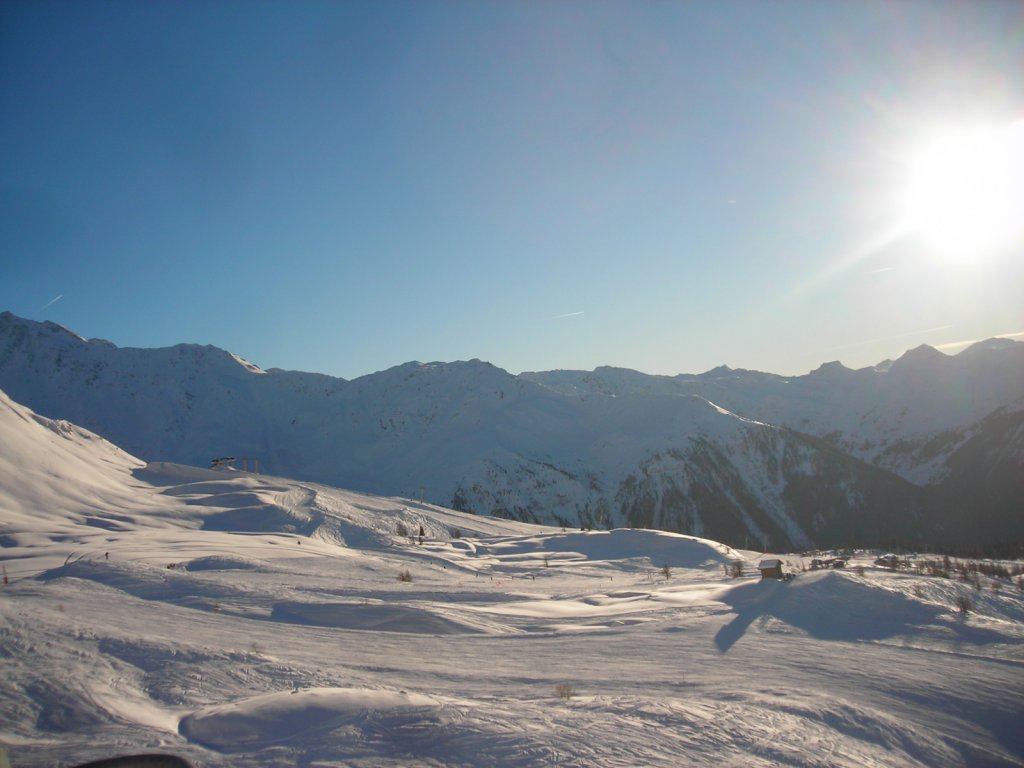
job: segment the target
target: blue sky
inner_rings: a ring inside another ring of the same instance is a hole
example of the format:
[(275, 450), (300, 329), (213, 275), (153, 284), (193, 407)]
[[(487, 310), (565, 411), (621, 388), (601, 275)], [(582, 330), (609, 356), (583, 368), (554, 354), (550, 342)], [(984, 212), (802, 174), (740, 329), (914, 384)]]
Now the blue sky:
[(1024, 231), (978, 253), (959, 244), (955, 254), (922, 232), (903, 232), (900, 194), (916, 153), (936, 132), (971, 123), (1000, 129), (1024, 118), (1024, 6), (1014, 2), (643, 2), (468, 2), (5, 2), (0, 12), (0, 308), (129, 347), (209, 342), (264, 366), (316, 371), (351, 378), (405, 362), (481, 358), (513, 372), (617, 365), (654, 373), (698, 373), (720, 364), (797, 375), (833, 359), (862, 368), (922, 343), (938, 346), (1024, 331)]

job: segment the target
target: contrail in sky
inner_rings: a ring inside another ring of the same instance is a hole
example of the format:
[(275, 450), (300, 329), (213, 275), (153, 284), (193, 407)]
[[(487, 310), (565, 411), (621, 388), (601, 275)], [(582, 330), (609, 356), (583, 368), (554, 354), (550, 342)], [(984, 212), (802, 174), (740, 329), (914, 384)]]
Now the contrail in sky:
[(554, 320), (577, 316), (584, 314), (584, 311), (578, 311), (576, 312), (572, 312), (559, 315), (549, 318), (550, 320)]
[(889, 336), (870, 339), (847, 345), (832, 348), (832, 352), (866, 345), (874, 343), (893, 340), (910, 337), (947, 329), (954, 327), (953, 325), (944, 325), (942, 326)]
[[(983, 340), (981, 339), (966, 340), (937, 345), (936, 348), (943, 351), (958, 349), (966, 347)], [(1014, 340), (1019, 339), (1024, 339), (1024, 331), (1015, 333), (999, 334), (992, 338), (997, 338)]]
[(63, 298), (63, 295), (61, 294), (52, 299), (42, 307), (40, 311), (44, 310)]

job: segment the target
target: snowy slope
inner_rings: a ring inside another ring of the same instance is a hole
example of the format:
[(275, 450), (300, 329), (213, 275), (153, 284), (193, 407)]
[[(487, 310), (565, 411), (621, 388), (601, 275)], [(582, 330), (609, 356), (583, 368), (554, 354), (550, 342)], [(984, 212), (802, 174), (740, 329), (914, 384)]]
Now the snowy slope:
[(934, 484), (949, 474), (946, 462), (950, 454), (969, 437), (976, 425), (996, 410), (1024, 399), (1024, 343), (994, 339), (973, 345), (959, 354), (951, 357), (925, 345), (911, 350), (894, 362), (854, 371), (834, 361), (803, 377), (787, 377), (722, 367), (698, 376), (652, 376), (620, 369), (600, 368), (592, 372), (563, 371), (522, 374), (522, 378), (577, 397), (599, 396), (699, 394), (737, 413), (830, 440), (849, 454), (894, 472), (915, 483)]
[[(473, 516), (405, 499), (376, 497), (278, 477), (139, 462), (86, 430), (46, 420), (4, 397), (0, 402), (0, 560), (11, 581), (0, 588), (0, 748), (15, 767), (66, 766), (110, 755), (146, 752), (175, 754), (205, 768), (290, 765), (401, 766), (875, 766), (1018, 766), (1024, 763), (1018, 704), (1024, 692), (1024, 596), (1007, 583), (999, 590), (876, 568), (800, 574), (791, 582), (760, 581), (752, 575), (757, 556), (704, 539), (636, 529), (583, 533)], [(725, 573), (734, 562), (745, 562), (746, 577), (731, 578)], [(953, 607), (966, 595), (973, 612), (960, 616)]]
[[(965, 488), (983, 481), (974, 464), (952, 458), (977, 436), (986, 417), (1024, 400), (1024, 344), (994, 342), (973, 347), (955, 358), (920, 349), (879, 370), (849, 371), (835, 363), (797, 379), (722, 368), (698, 376), (656, 377), (619, 369), (514, 376), (482, 361), (404, 365), (348, 382), (316, 374), (263, 370), (220, 349), (188, 345), (156, 350), (120, 349), (106, 342), (87, 341), (58, 325), (25, 321), (5, 312), (0, 315), (0, 385), (18, 400), (49, 416), (81, 423), (143, 458), (201, 465), (218, 456), (257, 457), (266, 471), (375, 493), (403, 495), (486, 514), (577, 527), (655, 526), (674, 531), (780, 547), (888, 542), (921, 546), (912, 534), (924, 519), (936, 525), (932, 541), (960, 541), (943, 498), (910, 483), (948, 483)], [(1024, 452), (1024, 439), (1007, 432), (1009, 452)], [(980, 547), (1003, 541), (996, 523)], [(1018, 491), (1010, 487), (1004, 494), (1011, 505)]]

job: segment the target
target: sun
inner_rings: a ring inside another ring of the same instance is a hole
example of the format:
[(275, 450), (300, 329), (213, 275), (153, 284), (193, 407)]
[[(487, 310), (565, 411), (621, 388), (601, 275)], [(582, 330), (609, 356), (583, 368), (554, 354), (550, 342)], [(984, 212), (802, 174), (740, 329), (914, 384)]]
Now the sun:
[(937, 253), (947, 256), (969, 259), (991, 254), (1015, 246), (1024, 248), (1024, 119), (1008, 125), (976, 125), (946, 131), (931, 138), (912, 157), (903, 198), (904, 227), (907, 232), (925, 242)]

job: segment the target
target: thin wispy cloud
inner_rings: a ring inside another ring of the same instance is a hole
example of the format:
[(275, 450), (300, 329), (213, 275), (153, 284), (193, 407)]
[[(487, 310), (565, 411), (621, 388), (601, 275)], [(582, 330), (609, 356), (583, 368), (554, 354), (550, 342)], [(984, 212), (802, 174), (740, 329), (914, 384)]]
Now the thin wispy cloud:
[(41, 307), (40, 311), (44, 310), (48, 308), (63, 298), (63, 294), (62, 294), (55, 297)]
[[(947, 343), (936, 346), (936, 349), (946, 352), (953, 351), (958, 351), (981, 341), (985, 341), (987, 339), (972, 339)], [(994, 338), (1014, 340), (1024, 340), (1024, 331), (1020, 331), (1012, 333), (1000, 334), (988, 338)]]
[(548, 319), (551, 320), (555, 320), (578, 316), (585, 314), (583, 311), (578, 311), (557, 315)]
[[(883, 337), (879, 337), (833, 348), (832, 351), (844, 350), (863, 346), (876, 343), (923, 335), (925, 334), (948, 329), (954, 327), (951, 325), (945, 325), (906, 333)], [(943, 349), (939, 345), (938, 349)]]
[(882, 273), (890, 271), (894, 271), (896, 269), (893, 267), (883, 267), (871, 270), (870, 270), (865, 274), (875, 274)]

